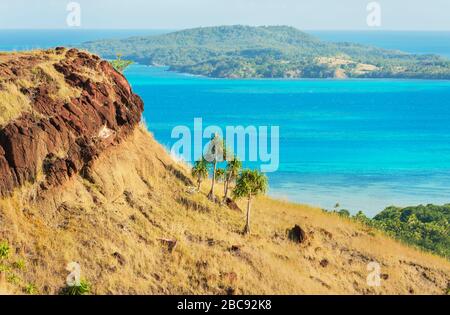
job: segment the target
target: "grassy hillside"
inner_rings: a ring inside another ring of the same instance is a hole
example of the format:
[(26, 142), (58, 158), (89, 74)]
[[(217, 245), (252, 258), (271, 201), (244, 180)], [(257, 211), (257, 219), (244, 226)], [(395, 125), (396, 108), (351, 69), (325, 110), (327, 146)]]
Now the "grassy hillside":
[(450, 79), (450, 60), (435, 55), (415, 55), (351, 43), (334, 43), (322, 41), (292, 27), (284, 26), (253, 27), (247, 26), (222, 26), (191, 29), (156, 36), (136, 37), (120, 40), (103, 40), (84, 43), (81, 47), (109, 58), (114, 58), (117, 53), (128, 59), (145, 64), (169, 66), (171, 70), (214, 77), (233, 78), (340, 78), (346, 77), (363, 78), (407, 78)]
[[(0, 200), (0, 243), (8, 244), (9, 252), (0, 262), (0, 289), (12, 293), (28, 292), (46, 294), (56, 294), (64, 287), (67, 274), (66, 265), (73, 260), (80, 263), (83, 277), (91, 284), (91, 293), (100, 294), (173, 294), (177, 293), (198, 294), (258, 294), (348, 293), (365, 294), (442, 294), (446, 292), (450, 275), (450, 263), (444, 259), (405, 246), (360, 223), (314, 208), (262, 197), (255, 201), (252, 216), (252, 234), (246, 237), (241, 234), (244, 224), (244, 213), (210, 202), (206, 196), (208, 190), (207, 183), (200, 193), (191, 193), (192, 180), (187, 169), (170, 158), (164, 149), (142, 128), (135, 131), (125, 142), (111, 148), (98, 159), (87, 174), (77, 175), (63, 186), (41, 193), (37, 198), (35, 192), (39, 183), (22, 188), (11, 197)], [(367, 286), (368, 263), (375, 261), (381, 265), (381, 287)], [(285, 230), (299, 224), (307, 233), (307, 241), (297, 244), (288, 240)], [(178, 240), (172, 252), (162, 239)]]

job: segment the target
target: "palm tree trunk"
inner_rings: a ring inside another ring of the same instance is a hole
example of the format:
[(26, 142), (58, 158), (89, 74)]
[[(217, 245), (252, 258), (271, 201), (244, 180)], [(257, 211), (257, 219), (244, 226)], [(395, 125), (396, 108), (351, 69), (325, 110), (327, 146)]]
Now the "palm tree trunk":
[(197, 190), (200, 191), (201, 181), (199, 178), (197, 181), (198, 183)]
[(225, 178), (223, 185), (224, 183), (224, 201), (226, 198), (225, 196), (226, 192), (227, 184), (227, 180)]
[(229, 184), (231, 180), (231, 172), (226, 179), (225, 186), (224, 197), (225, 202), (228, 196)]
[(250, 218), (251, 200), (251, 196), (249, 196), (248, 199), (247, 207), (246, 224), (244, 230), (244, 234), (250, 234)]
[(214, 160), (213, 174), (211, 190), (208, 196), (210, 200), (215, 201), (214, 189), (216, 178), (216, 172), (217, 164), (217, 160)]

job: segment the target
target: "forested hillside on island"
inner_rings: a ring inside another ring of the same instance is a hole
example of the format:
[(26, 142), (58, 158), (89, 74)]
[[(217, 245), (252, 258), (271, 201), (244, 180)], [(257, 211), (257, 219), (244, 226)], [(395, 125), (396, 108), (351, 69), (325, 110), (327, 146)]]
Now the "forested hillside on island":
[(450, 60), (436, 55), (418, 55), (351, 43), (335, 43), (322, 41), (315, 37), (289, 26), (268, 26), (254, 27), (238, 25), (189, 29), (161, 35), (128, 38), (121, 40), (105, 40), (86, 42), (79, 47), (110, 59), (114, 58), (119, 54), (126, 58), (143, 64), (159, 66), (168, 66), (171, 71), (221, 78), (389, 78), (450, 79)]

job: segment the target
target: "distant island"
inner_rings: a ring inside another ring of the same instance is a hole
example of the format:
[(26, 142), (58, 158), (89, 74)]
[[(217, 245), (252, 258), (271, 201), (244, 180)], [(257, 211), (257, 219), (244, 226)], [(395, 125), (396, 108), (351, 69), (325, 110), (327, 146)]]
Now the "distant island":
[(437, 55), (420, 55), (346, 42), (338, 43), (322, 41), (315, 37), (289, 26), (268, 26), (254, 27), (237, 25), (189, 29), (161, 35), (128, 38), (120, 40), (102, 40), (83, 43), (80, 47), (110, 59), (115, 58), (118, 54), (129, 60), (143, 64), (157, 66), (167, 66), (172, 71), (217, 78), (390, 78), (413, 79), (450, 79), (450, 60)]

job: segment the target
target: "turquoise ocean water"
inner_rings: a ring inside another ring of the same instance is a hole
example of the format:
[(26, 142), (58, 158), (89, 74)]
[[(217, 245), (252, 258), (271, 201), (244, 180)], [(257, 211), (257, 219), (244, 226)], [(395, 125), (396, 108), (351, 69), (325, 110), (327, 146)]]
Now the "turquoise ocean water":
[[(280, 126), (280, 166), (277, 172), (269, 174), (271, 195), (299, 202), (331, 208), (337, 203), (353, 212), (362, 210), (371, 215), (390, 205), (404, 206), (431, 203), (441, 204), (450, 202), (450, 81), (355, 80), (227, 80), (202, 78), (167, 72), (163, 69), (134, 64), (125, 73), (134, 89), (145, 101), (145, 120), (159, 142), (169, 148), (177, 140), (170, 138), (173, 127), (180, 125), (192, 126), (194, 117), (202, 117), (204, 125), (275, 125)], [(338, 32), (314, 32), (318, 36), (328, 40), (359, 42), (419, 53), (435, 53), (450, 57), (450, 33), (410, 33)], [(15, 50), (63, 45), (99, 38), (115, 38), (144, 34), (149, 31), (130, 31), (124, 32), (80, 31), (68, 36), (67, 31), (45, 33), (21, 31), (14, 40), (14, 31), (0, 31), (0, 50)]]
[(280, 126), (280, 166), (277, 172), (269, 174), (272, 195), (282, 198), (332, 208), (337, 201), (344, 207), (353, 210), (364, 210), (371, 215), (388, 205), (413, 205), (421, 203), (445, 203), (450, 201), (450, 81), (356, 80), (233, 80), (209, 79), (169, 73), (163, 69), (134, 65), (125, 72), (135, 91), (144, 99), (146, 107), (144, 116), (149, 127), (161, 143), (170, 148), (176, 140), (171, 138), (172, 127), (186, 125), (192, 128), (194, 118), (201, 117), (204, 125), (217, 125), (223, 128), (228, 125), (273, 125)]

